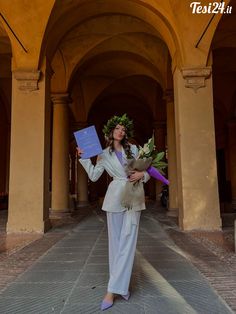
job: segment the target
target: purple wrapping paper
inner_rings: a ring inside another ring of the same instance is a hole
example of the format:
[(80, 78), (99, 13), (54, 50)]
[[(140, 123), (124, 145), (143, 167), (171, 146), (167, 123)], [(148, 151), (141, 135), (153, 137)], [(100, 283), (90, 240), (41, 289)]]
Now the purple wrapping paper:
[(169, 181), (163, 176), (160, 173), (157, 169), (152, 166), (151, 166), (146, 170), (150, 176), (155, 178), (155, 179), (159, 180), (165, 184), (169, 185)]

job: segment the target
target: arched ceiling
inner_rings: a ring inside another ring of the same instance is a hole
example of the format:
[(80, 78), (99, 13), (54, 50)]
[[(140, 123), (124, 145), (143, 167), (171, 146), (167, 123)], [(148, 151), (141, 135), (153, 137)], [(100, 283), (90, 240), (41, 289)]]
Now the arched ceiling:
[(8, 36), (0, 21), (0, 79), (3, 78), (11, 78), (11, 62), (12, 52), (10, 40)]
[[(91, 62), (86, 66), (79, 69), (75, 78), (74, 83), (72, 85), (72, 89), (76, 87), (77, 82), (79, 81), (84, 93), (82, 94), (87, 95), (84, 101), (88, 112), (91, 105), (98, 96), (104, 91), (121, 81), (127, 78), (136, 76), (137, 77), (145, 76), (150, 78), (154, 81), (158, 82), (158, 73), (153, 73), (153, 69), (148, 69), (148, 66), (145, 66), (144, 62), (139, 62), (138, 57), (131, 55), (121, 55), (116, 53), (114, 56), (104, 54), (103, 60), (99, 58), (94, 59), (95, 63)], [(89, 92), (90, 89), (93, 92)], [(135, 93), (138, 93), (137, 89)]]
[(164, 42), (150, 25), (134, 17), (123, 15), (113, 14), (111, 15), (104, 15), (97, 17), (93, 17), (73, 28), (66, 34), (60, 44), (52, 62), (52, 66), (54, 73), (51, 84), (52, 92), (65, 92), (69, 90), (76, 100), (73, 105), (73, 110), (76, 117), (85, 121), (92, 104), (102, 93), (118, 83), (119, 87), (121, 81), (131, 77), (149, 77), (165, 89), (167, 84), (167, 70), (170, 70), (168, 49)]
[[(71, 30), (79, 25), (92, 18), (111, 14), (126, 15), (138, 19), (142, 22), (148, 24), (152, 29), (153, 35), (162, 39), (168, 48), (172, 61), (172, 65), (180, 67), (185, 66), (191, 66), (206, 65), (208, 55), (213, 35), (219, 21), (223, 15), (217, 13), (197, 49), (195, 46), (208, 23), (211, 16), (208, 14), (192, 14), (189, 1), (171, 0), (62, 0), (44, 0), (24, 1), (14, 0), (8, 1), (4, 0), (0, 0), (1, 13), (6, 19), (10, 26), (1, 19), (4, 27), (11, 41), (13, 56), (13, 68), (23, 68), (40, 69), (43, 63), (43, 59), (47, 56), (51, 61), (60, 44)], [(25, 51), (10, 29), (11, 28), (17, 35), (20, 41), (24, 45)], [(229, 0), (224, 0), (225, 5), (229, 5)]]
[[(99, 56), (99, 55), (109, 51), (113, 52), (120, 51), (132, 53), (141, 56), (149, 62), (154, 68), (156, 67), (162, 76), (161, 83), (164, 84), (164, 78), (166, 77), (168, 53), (168, 49), (162, 40), (154, 35), (153, 29), (147, 24), (142, 22), (138, 19), (127, 16), (115, 15), (110, 16), (102, 16), (98, 18), (93, 18), (81, 25), (80, 25), (69, 32), (59, 47), (60, 54), (63, 59), (63, 62), (66, 68), (66, 72), (67, 82), (71, 78), (71, 73), (76, 72), (77, 68), (84, 62), (90, 58)], [(55, 66), (53, 68), (56, 73)]]
[[(39, 61), (39, 57), (45, 32), (49, 17), (53, 7), (55, 0), (41, 1), (43, 0), (25, 1), (14, 0), (8, 1), (4, 0), (0, 0), (0, 9), (1, 13), (4, 18), (0, 18), (11, 42), (12, 52), (13, 57), (12, 62), (12, 69), (21, 68), (25, 68), (38, 69)], [(24, 50), (22, 47), (23, 44)]]
[[(80, 67), (77, 67), (77, 71), (74, 73), (79, 73), (75, 77), (86, 78), (97, 77), (106, 78), (111, 81), (122, 78), (127, 76), (140, 74), (144, 74), (151, 77), (157, 81), (164, 89), (165, 85), (163, 72), (161, 73), (159, 69), (143, 57), (139, 55), (132, 52), (122, 51), (105, 51), (105, 52), (91, 58), (82, 63)], [(72, 76), (70, 86), (73, 82), (75, 76)], [(165, 64), (165, 60), (163, 60), (164, 65)]]
[[(214, 104), (215, 110), (221, 111), (221, 122), (226, 126), (228, 120), (235, 119), (235, 115), (234, 111), (235, 105), (236, 83), (236, 0), (231, 0), (230, 4), (232, 7), (232, 13), (223, 15), (216, 29), (212, 42), (211, 48), (212, 52), (213, 67), (213, 82)], [(220, 125), (219, 121), (216, 122), (216, 129)], [(220, 114), (218, 114), (218, 119), (220, 116)]]
[(0, 92), (1, 100), (5, 107), (6, 113), (7, 111), (8, 122), (10, 121), (11, 95), (11, 81), (12, 75), (11, 68), (12, 52), (11, 43), (7, 33), (6, 32), (3, 26), (0, 21)]
[[(99, 84), (96, 83), (96, 77), (95, 80), (89, 78), (84, 80), (76, 81), (71, 92), (72, 99), (75, 100), (71, 106), (76, 121), (86, 121), (89, 115), (91, 109), (95, 103), (103, 103), (101, 99), (108, 98), (115, 99), (121, 94), (129, 95), (129, 97), (139, 99), (139, 102), (144, 104), (152, 114), (154, 119), (165, 119), (162, 115), (162, 88), (154, 79), (142, 74), (137, 75), (132, 75), (111, 81), (108, 79), (99, 77), (97, 80)], [(127, 104), (127, 109), (128, 111), (129, 104)], [(100, 109), (103, 110), (102, 106)]]
[[(177, 26), (173, 22), (173, 13), (166, 0), (164, 5), (162, 1), (158, 7), (156, 1), (146, 0), (147, 1), (135, 0), (130, 0), (120, 1), (115, 0), (83, 1), (85, 0), (67, 2), (62, 0), (56, 0), (47, 28), (44, 41), (45, 45), (43, 51), (46, 50), (46, 54), (50, 60), (51, 60), (60, 43), (71, 29), (95, 17), (97, 18), (103, 15), (111, 15), (115, 14), (133, 17), (148, 24), (157, 37), (161, 37), (167, 45), (171, 55), (174, 57), (177, 49), (181, 51), (175, 30)], [(112, 28), (107, 27), (105, 34), (109, 34)], [(90, 32), (96, 31), (96, 27), (90, 30)]]
[(12, 50), (11, 52), (11, 45), (9, 37), (1, 23), (0, 21), (0, 54), (11, 54)]
[(229, 48), (236, 48), (236, 0), (231, 0), (230, 4), (233, 8), (231, 14), (227, 14), (223, 15), (217, 27), (213, 38), (211, 47), (213, 50), (224, 47)]
[[(125, 15), (112, 14), (111, 16), (105, 15), (97, 17), (93, 17), (70, 30), (65, 36), (58, 49), (52, 62), (52, 66), (54, 73), (52, 80), (52, 92), (60, 92), (71, 91), (75, 100), (79, 95), (80, 104), (74, 103), (73, 111), (76, 112), (77, 108), (84, 109), (83, 118), (85, 120), (92, 104), (103, 91), (108, 89), (118, 81), (129, 77), (138, 76), (146, 76), (152, 79), (161, 85), (164, 90), (166, 88), (167, 72), (169, 64), (169, 53), (167, 47), (151, 26), (136, 18)], [(81, 118), (81, 111), (74, 115)], [(80, 94), (72, 89), (78, 89), (79, 85)]]
[[(155, 118), (156, 105), (159, 100), (162, 99), (162, 89), (160, 85), (153, 79), (147, 76), (143, 75), (133, 75), (119, 80), (108, 86), (101, 91), (91, 104), (89, 111), (91, 110), (95, 103), (99, 103), (102, 99), (114, 97), (115, 95), (122, 94), (128, 95), (131, 97), (135, 97), (140, 103), (145, 104), (145, 110), (149, 112), (149, 115)], [(146, 88), (141, 88), (144, 87)]]
[(12, 54), (11, 43), (7, 33), (6, 32), (0, 21), (0, 103), (1, 110), (5, 112), (5, 116), (8, 120), (3, 123), (8, 123), (10, 126), (11, 116), (11, 76), (12, 78), (11, 71), (11, 62)]

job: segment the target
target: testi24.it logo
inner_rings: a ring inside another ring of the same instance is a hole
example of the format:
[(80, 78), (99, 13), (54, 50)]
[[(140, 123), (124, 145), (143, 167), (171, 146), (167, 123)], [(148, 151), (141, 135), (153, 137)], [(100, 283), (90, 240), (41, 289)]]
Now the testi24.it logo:
[(226, 3), (224, 2), (210, 2), (206, 5), (202, 5), (202, 3), (200, 2), (191, 2), (190, 5), (191, 10), (192, 8), (192, 13), (195, 14), (231, 14), (232, 12), (232, 6), (224, 4)]

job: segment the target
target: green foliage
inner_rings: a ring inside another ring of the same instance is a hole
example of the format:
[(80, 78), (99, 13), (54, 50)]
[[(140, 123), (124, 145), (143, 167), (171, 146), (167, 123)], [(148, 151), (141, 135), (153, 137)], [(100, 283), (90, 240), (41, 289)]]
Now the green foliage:
[(153, 135), (151, 139), (149, 139), (148, 144), (150, 150), (152, 153), (155, 148), (154, 141), (154, 137)]
[(123, 125), (126, 129), (126, 133), (128, 137), (134, 136), (133, 135), (133, 121), (128, 118), (126, 113), (121, 116), (116, 116), (116, 115), (109, 119), (107, 123), (104, 127), (103, 129), (103, 133), (108, 137), (111, 131), (119, 124), (119, 125)]
[(153, 137), (149, 139), (147, 143), (145, 143), (143, 147), (139, 146), (139, 151), (138, 158), (142, 159), (151, 157), (152, 158), (152, 162), (151, 164), (152, 166), (160, 171), (160, 173), (164, 174), (164, 171), (162, 171), (166, 168), (168, 164), (164, 161), (163, 160), (165, 156), (165, 152), (158, 152), (156, 149), (154, 142), (154, 136), (151, 136)]

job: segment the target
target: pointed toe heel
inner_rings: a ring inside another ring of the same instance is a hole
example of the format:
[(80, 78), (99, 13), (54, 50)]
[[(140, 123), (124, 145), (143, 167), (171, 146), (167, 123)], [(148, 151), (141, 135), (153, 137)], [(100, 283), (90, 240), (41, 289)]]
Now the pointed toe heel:
[(125, 295), (121, 295), (123, 299), (125, 299), (127, 302), (129, 299), (131, 294), (129, 291), (128, 294)]
[(103, 300), (101, 304), (101, 310), (103, 311), (113, 306), (113, 302), (110, 302)]

